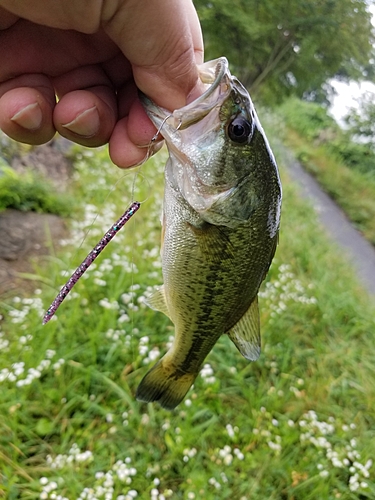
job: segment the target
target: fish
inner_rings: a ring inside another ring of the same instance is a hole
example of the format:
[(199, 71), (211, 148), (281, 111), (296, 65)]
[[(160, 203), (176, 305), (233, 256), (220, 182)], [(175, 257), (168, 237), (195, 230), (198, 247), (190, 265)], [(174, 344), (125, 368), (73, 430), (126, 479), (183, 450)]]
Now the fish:
[(183, 400), (199, 373), (205, 359), (222, 335), (228, 335), (242, 355), (248, 360), (255, 361), (260, 355), (260, 321), (258, 303), (258, 290), (268, 271), (278, 243), (282, 190), (276, 162), (248, 92), (238, 79), (230, 74), (227, 58), (222, 57), (198, 66), (199, 76), (206, 90), (200, 97), (183, 107), (172, 112), (158, 106), (145, 95), (140, 96), (142, 103), (149, 117), (166, 143), (169, 155), (165, 170), (165, 186), (162, 219), (162, 239), (161, 250), (163, 285), (156, 287), (147, 302), (150, 307), (167, 315), (174, 324), (175, 336), (170, 349), (144, 376), (136, 390), (136, 399), (145, 402), (157, 402), (165, 409), (172, 410)]

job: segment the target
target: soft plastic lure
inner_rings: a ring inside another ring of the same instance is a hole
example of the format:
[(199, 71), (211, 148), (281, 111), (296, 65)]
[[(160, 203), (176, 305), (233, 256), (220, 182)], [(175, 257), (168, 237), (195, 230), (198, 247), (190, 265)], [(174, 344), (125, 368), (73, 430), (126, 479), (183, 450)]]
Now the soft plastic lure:
[(118, 232), (140, 208), (140, 203), (135, 200), (118, 220), (111, 227), (104, 236), (87, 256), (74, 272), (65, 285), (61, 289), (44, 316), (43, 320), (43, 324), (49, 322), (56, 312), (58, 308), (79, 279)]

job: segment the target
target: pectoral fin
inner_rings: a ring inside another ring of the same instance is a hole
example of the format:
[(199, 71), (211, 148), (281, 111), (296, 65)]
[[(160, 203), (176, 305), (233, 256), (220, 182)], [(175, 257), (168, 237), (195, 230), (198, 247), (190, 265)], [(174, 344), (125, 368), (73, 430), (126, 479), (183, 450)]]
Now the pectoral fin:
[(249, 308), (239, 321), (232, 328), (228, 333), (229, 336), (240, 352), (246, 359), (253, 361), (257, 360), (260, 354), (260, 326), (258, 302), (258, 298), (256, 296)]
[(203, 220), (200, 226), (195, 226), (191, 224), (187, 224), (191, 231), (195, 234), (201, 253), (202, 258), (209, 261), (221, 263), (225, 258), (232, 258), (235, 253), (235, 249), (229, 239), (224, 228), (211, 224)]
[(159, 311), (163, 313), (167, 316), (169, 317), (169, 313), (165, 298), (164, 285), (160, 285), (162, 286), (155, 286), (154, 290), (150, 296), (146, 298), (146, 304), (151, 308), (155, 310)]

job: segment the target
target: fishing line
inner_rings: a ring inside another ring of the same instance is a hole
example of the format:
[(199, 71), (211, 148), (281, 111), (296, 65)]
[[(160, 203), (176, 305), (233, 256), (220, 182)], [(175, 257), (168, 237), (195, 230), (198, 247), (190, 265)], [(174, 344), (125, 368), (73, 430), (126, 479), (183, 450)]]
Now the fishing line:
[[(171, 114), (164, 118), (164, 119), (154, 135), (148, 144), (144, 146), (139, 146), (142, 148), (147, 148), (146, 154), (142, 161), (136, 167), (141, 167), (149, 160), (148, 159), (161, 149), (160, 148), (164, 144), (162, 139), (158, 145), (158, 138), (163, 127), (166, 122), (173, 115)], [(134, 339), (135, 333), (135, 306), (134, 273), (134, 241), (131, 247), (131, 270), (132, 268), (131, 277), (131, 297), (130, 302), (132, 307), (130, 315), (131, 323), (131, 338)], [(135, 173), (132, 185), (132, 202), (135, 198), (136, 181), (140, 176), (147, 184), (148, 188), (148, 192), (151, 193), (151, 186), (147, 177), (141, 172), (141, 168), (139, 168)], [(135, 349), (132, 342), (131, 347), (134, 360), (136, 357)], [(139, 199), (141, 204), (146, 202), (149, 198), (151, 194), (148, 194), (144, 200)], [(133, 219), (133, 225), (135, 222)]]
[[(80, 243), (78, 247), (70, 259), (70, 261), (74, 260), (85, 242), (100, 214), (99, 210), (92, 220), (88, 228), (84, 232), (83, 236)], [(110, 187), (104, 199), (103, 203), (106, 204), (107, 200), (109, 199), (111, 195), (116, 189), (119, 183), (128, 176), (135, 173), (130, 171), (125, 173), (116, 181), (112, 187)], [(132, 187), (132, 195), (131, 202), (135, 201), (134, 200), (134, 190)], [(68, 271), (65, 271), (63, 275), (64, 276), (68, 275)], [(133, 185), (134, 187), (134, 180)]]
[[(134, 241), (131, 247), (131, 292), (131, 311), (130, 315), (131, 323), (131, 331), (130, 333), (133, 341), (135, 334), (135, 301), (134, 278), (134, 257), (135, 253), (134, 248)], [(157, 143), (160, 132), (167, 119), (173, 115), (170, 115), (165, 118), (147, 146), (140, 146), (143, 147), (147, 147), (147, 151), (145, 156), (138, 166), (141, 167), (146, 163), (150, 157), (154, 155), (160, 148)], [(147, 177), (141, 171), (140, 167), (135, 173), (132, 186), (132, 201), (135, 197), (136, 180), (140, 177), (146, 182), (149, 189), (147, 191), (151, 193), (151, 186)], [(133, 359), (136, 359), (136, 355), (135, 348), (132, 340), (131, 345)], [(144, 200), (140, 200), (140, 203), (144, 203), (150, 198), (150, 194), (148, 194)], [(159, 146), (162, 146), (163, 142), (162, 140)]]

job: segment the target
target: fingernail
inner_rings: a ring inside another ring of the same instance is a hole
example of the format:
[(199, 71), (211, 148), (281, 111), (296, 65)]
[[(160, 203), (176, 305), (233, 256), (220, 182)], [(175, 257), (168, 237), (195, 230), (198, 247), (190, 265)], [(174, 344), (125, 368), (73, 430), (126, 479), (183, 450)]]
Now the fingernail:
[(62, 126), (75, 134), (85, 138), (89, 138), (95, 136), (99, 130), (100, 125), (100, 121), (98, 112), (96, 106), (92, 106), (94, 107), (88, 109), (76, 116), (76, 118), (70, 122), (66, 124), (62, 124)]
[(42, 111), (38, 103), (36, 102), (26, 106), (15, 114), (10, 120), (14, 122), (25, 129), (32, 131), (39, 129), (42, 123), (43, 116)]

